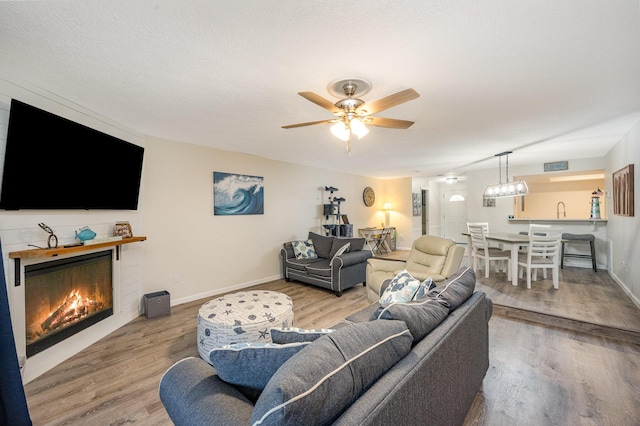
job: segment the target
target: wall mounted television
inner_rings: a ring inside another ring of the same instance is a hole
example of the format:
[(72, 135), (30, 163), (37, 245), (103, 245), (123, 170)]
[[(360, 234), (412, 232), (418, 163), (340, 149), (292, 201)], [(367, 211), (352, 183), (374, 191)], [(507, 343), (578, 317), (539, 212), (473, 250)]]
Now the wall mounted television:
[(0, 209), (9, 210), (32, 209), (42, 210), (47, 209), (72, 209), (137, 210), (142, 170), (144, 148), (16, 100), (12, 98), (10, 110), (0, 197)]

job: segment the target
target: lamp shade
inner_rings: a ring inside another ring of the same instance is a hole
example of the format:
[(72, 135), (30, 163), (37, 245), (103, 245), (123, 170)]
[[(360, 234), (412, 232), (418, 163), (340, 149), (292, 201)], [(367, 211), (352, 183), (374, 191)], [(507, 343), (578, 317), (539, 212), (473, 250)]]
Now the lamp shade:
[(340, 139), (344, 141), (348, 141), (350, 136), (350, 130), (341, 119), (335, 123), (335, 124), (331, 126), (331, 131), (333, 135)]
[(350, 122), (350, 127), (353, 133), (357, 135), (359, 139), (361, 139), (369, 133), (369, 131), (361, 120), (357, 118), (353, 118)]

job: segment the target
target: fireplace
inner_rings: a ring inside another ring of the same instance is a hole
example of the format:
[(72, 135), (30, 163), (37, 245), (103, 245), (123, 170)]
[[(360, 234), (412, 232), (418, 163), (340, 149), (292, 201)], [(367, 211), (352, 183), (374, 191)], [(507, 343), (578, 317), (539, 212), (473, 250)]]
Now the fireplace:
[(112, 257), (112, 250), (98, 252), (25, 266), (24, 272), (25, 282), (25, 314), (26, 356), (30, 357), (97, 323), (113, 314)]

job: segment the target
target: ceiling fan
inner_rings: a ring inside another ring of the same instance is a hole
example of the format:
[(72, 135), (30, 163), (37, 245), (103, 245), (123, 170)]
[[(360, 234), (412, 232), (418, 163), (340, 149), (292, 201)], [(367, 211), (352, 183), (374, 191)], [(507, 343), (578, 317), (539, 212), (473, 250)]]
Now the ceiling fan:
[(347, 150), (350, 154), (350, 145), (351, 135), (355, 134), (360, 139), (368, 133), (367, 125), (397, 129), (407, 129), (415, 122), (404, 120), (376, 117), (372, 115), (411, 100), (418, 98), (419, 94), (413, 89), (406, 89), (373, 102), (365, 102), (357, 97), (368, 93), (371, 88), (371, 83), (361, 78), (348, 78), (336, 80), (330, 83), (327, 88), (330, 94), (337, 97), (347, 96), (334, 103), (313, 92), (299, 92), (298, 94), (334, 114), (338, 118), (282, 126), (282, 128), (287, 129), (320, 124), (332, 124), (331, 131), (338, 138), (347, 142)]

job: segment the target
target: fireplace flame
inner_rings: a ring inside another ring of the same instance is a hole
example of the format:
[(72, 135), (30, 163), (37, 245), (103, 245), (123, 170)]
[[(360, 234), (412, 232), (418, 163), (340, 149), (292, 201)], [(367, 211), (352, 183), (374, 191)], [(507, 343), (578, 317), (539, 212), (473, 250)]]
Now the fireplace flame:
[(91, 299), (87, 297), (82, 297), (79, 290), (72, 290), (64, 299), (56, 310), (50, 313), (46, 320), (40, 325), (45, 334), (65, 327), (72, 324), (93, 313), (104, 309), (103, 303)]

